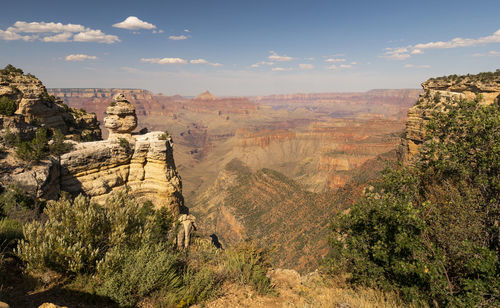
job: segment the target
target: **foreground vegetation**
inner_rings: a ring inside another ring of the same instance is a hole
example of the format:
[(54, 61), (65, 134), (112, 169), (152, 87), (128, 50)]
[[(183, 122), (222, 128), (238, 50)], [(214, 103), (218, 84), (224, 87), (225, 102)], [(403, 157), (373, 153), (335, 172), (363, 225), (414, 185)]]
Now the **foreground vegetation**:
[(412, 165), (395, 170), (387, 171), (381, 183), (347, 212), (338, 216), (332, 227), (331, 242), (332, 251), (328, 260), (329, 269), (334, 273), (349, 272), (349, 282), (356, 285), (374, 286), (399, 292), (408, 302), (444, 306), (500, 306), (500, 265), (499, 261), (500, 195), (500, 102), (483, 107), (478, 100), (451, 102), (446, 105), (447, 112), (434, 114), (427, 127), (427, 141), (421, 148), (419, 158)]
[[(34, 277), (44, 278), (51, 277), (45, 284), (63, 283), (67, 289), (96, 295), (124, 307), (134, 306), (142, 301), (149, 301), (161, 306), (186, 306), (213, 298), (220, 294), (222, 284), (228, 282), (249, 285), (260, 294), (270, 294), (274, 292), (266, 273), (268, 265), (264, 250), (251, 243), (247, 243), (225, 250), (218, 250), (207, 240), (197, 239), (193, 248), (188, 251), (179, 251), (174, 245), (174, 235), (177, 229), (167, 209), (154, 210), (151, 203), (139, 205), (124, 192), (120, 192), (109, 198), (104, 207), (91, 202), (85, 196), (79, 196), (74, 199), (66, 196), (55, 202), (50, 202), (44, 209), (42, 219), (34, 219), (24, 225), (22, 235), (18, 234), (21, 224), (17, 224), (15, 240), (19, 241), (13, 253), (22, 260), (26, 271)], [(8, 230), (2, 227), (0, 233), (4, 235)]]

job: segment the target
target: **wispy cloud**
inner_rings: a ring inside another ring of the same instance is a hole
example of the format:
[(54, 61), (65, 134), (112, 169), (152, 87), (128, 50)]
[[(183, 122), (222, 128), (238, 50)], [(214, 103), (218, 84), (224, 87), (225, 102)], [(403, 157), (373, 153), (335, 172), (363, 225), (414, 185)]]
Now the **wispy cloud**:
[(188, 29), (184, 29), (184, 32), (188, 33), (192, 32)]
[[(104, 33), (98, 29), (93, 29), (77, 24), (66, 24), (51, 22), (31, 22), (17, 21), (10, 27), (5, 30), (0, 30), (0, 40), (18, 40), (31, 41), (39, 39), (44, 42), (68, 42), (72, 41), (81, 42), (94, 42), (111, 44), (121, 41), (116, 35), (109, 35)], [(25, 35), (27, 34), (37, 34), (35, 35)]]
[(314, 65), (310, 64), (299, 64), (299, 68), (303, 70), (305, 70), (314, 69)]
[(170, 38), (168, 39), (173, 40), (184, 40), (188, 39), (188, 36), (184, 35), (180, 35), (176, 36), (174, 35), (172, 35), (168, 37)]
[(338, 67), (335, 65), (329, 65), (331, 66), (326, 66), (325, 69), (330, 70), (336, 70)]
[(330, 63), (341, 63), (346, 61), (346, 59), (344, 58), (329, 58), (325, 60), (325, 62)]
[(113, 27), (118, 28), (130, 30), (149, 30), (156, 29), (156, 26), (150, 23), (143, 21), (138, 18), (134, 16), (129, 16), (123, 21), (112, 25)]
[(194, 64), (204, 64), (216, 67), (222, 66), (222, 64), (220, 63), (213, 63), (201, 58), (199, 59), (194, 59), (189, 61), (189, 63)]
[(404, 67), (407, 68), (412, 68), (427, 69), (432, 67), (429, 65), (419, 65), (409, 64), (405, 64)]
[(266, 65), (267, 66), (271, 66), (275, 64), (274, 62), (262, 61), (251, 65), (252, 68), (258, 68), (258, 67)]
[(152, 33), (157, 34), (165, 33), (164, 32), (164, 30), (160, 29), (158, 30), (153, 30)]
[(402, 60), (407, 59), (416, 54), (421, 54), (427, 49), (447, 49), (463, 47), (469, 47), (494, 43), (500, 43), (500, 29), (490, 35), (486, 36), (477, 38), (462, 38), (458, 37), (447, 41), (439, 41), (424, 43), (420, 43), (404, 47), (390, 48), (386, 48), (384, 53), (381, 57), (398, 60)]
[(141, 62), (147, 63), (160, 64), (185, 64), (188, 62), (187, 61), (181, 58), (143, 58), (142, 57)]
[(471, 56), (478, 57), (483, 57), (487, 56), (492, 57), (500, 56), (500, 51), (496, 51), (492, 50), (487, 53), (476, 53)]
[(92, 56), (84, 54), (71, 54), (65, 57), (66, 62), (67, 61), (70, 61), (79, 62), (87, 60), (94, 60), (99, 59), (95, 56)]
[(269, 56), (268, 57), (269, 60), (276, 61), (284, 62), (293, 60), (295, 58), (288, 56), (285, 55), (281, 56), (276, 53), (277, 52), (271, 51), (270, 50), (271, 55)]
[(351, 68), (354, 66), (350, 64), (342, 64), (338, 67), (343, 68)]
[(278, 72), (291, 71), (292, 71), (292, 68), (274, 67), (276, 68), (272, 68), (272, 71)]

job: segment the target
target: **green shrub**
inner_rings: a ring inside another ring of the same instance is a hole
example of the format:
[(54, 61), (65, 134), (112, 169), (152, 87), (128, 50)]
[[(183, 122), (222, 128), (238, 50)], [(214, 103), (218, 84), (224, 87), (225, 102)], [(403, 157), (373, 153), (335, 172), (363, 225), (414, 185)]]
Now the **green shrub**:
[(22, 223), (17, 220), (12, 219), (8, 218), (2, 218), (0, 221), (0, 243), (5, 243), (10, 245), (15, 244), (15, 242), (23, 237), (22, 227)]
[(15, 145), (17, 142), (17, 135), (11, 132), (9, 128), (6, 128), (6, 130), (3, 136), (2, 135), (3, 142), (6, 146), (11, 147), (15, 146)]
[(70, 151), (72, 147), (72, 144), (68, 143), (65, 142), (65, 137), (63, 133), (58, 129), (55, 129), (52, 138), (53, 143), (49, 145), (49, 151), (52, 155), (56, 155), (59, 156)]
[(151, 294), (156, 291), (160, 290), (164, 293), (177, 293), (182, 284), (181, 270), (182, 266), (176, 254), (167, 246), (163, 244), (157, 244), (151, 245), (146, 243), (135, 249), (112, 249), (106, 256), (103, 262), (99, 264), (98, 272), (98, 276), (102, 283), (97, 289), (97, 293), (108, 297), (112, 299), (123, 306), (133, 306), (141, 299)]
[(418, 160), (411, 165), (399, 170), (387, 171), (377, 189), (363, 198), (347, 213), (339, 215), (334, 221), (330, 238), (331, 252), (327, 264), (333, 272), (348, 272), (350, 283), (393, 289), (401, 293), (407, 301), (421, 299), (440, 306), (459, 306), (500, 305), (499, 259), (500, 183), (500, 104), (496, 103), (489, 106), (482, 106), (478, 100), (468, 101), (460, 100), (445, 105), (447, 112), (435, 114), (427, 127), (427, 141), (421, 148)]
[(17, 144), (16, 155), (21, 159), (27, 162), (37, 162), (44, 159), (48, 156), (49, 152), (48, 140), (48, 132), (45, 128), (41, 128), (37, 130), (34, 138), (29, 141), (22, 141)]
[(249, 242), (245, 242), (237, 246), (229, 248), (225, 252), (225, 259), (224, 266), (227, 276), (234, 281), (243, 284), (250, 284), (261, 294), (268, 294), (273, 292), (270, 280), (266, 275), (267, 269), (270, 265), (266, 258), (266, 253), (264, 249), (259, 247), (254, 243)]
[(23, 70), (15, 67), (13, 65), (9, 64), (5, 67), (6, 68), (0, 70), (0, 74), (5, 75), (12, 74), (10, 73), (19, 74), (23, 74)]
[(17, 110), (17, 106), (16, 102), (12, 100), (6, 96), (1, 96), (0, 99), (0, 114), (7, 116), (11, 116), (14, 115), (15, 111)]
[(7, 216), (7, 217), (18, 220), (22, 222), (28, 221), (34, 219), (38, 211), (37, 206), (41, 205), (34, 200), (34, 199), (27, 195), (25, 191), (15, 186), (9, 186), (5, 188), (1, 188), (0, 199), (0, 218)]
[(108, 198), (104, 207), (91, 202), (83, 196), (79, 196), (73, 200), (62, 198), (56, 202), (49, 203), (43, 212), (48, 216), (45, 222), (34, 221), (25, 225), (23, 230), (25, 239), (20, 242), (17, 249), (18, 254), (27, 264), (27, 268), (32, 271), (50, 269), (70, 276), (81, 273), (95, 273), (97, 264), (103, 260), (108, 252), (112, 252), (116, 249), (136, 249), (143, 243), (154, 243), (161, 240), (166, 241), (170, 229), (165, 227), (158, 217), (165, 217), (152, 209), (143, 209), (127, 196), (125, 192), (119, 192)]

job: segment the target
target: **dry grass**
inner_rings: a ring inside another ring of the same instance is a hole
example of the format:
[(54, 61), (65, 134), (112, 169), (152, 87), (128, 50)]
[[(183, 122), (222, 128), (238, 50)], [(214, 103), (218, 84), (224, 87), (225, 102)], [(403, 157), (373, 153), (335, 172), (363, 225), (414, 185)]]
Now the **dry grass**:
[(402, 302), (396, 294), (384, 292), (368, 288), (352, 289), (346, 286), (344, 280), (340, 277), (334, 279), (320, 275), (316, 272), (303, 276), (298, 275), (295, 271), (278, 269), (268, 272), (268, 274), (280, 295), (274, 296), (260, 296), (254, 291), (247, 287), (232, 285), (224, 285), (225, 295), (218, 299), (207, 303), (203, 306), (215, 308), (224, 307), (285, 307), (289, 308), (322, 307), (356, 308), (385, 307), (422, 307), (422, 305), (410, 305)]

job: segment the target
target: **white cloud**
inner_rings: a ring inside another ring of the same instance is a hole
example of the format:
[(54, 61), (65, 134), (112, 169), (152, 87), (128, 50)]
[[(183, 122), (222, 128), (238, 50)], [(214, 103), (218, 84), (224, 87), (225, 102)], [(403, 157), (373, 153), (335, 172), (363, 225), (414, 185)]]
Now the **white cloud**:
[(144, 29), (145, 30), (149, 30), (156, 29), (156, 26), (150, 23), (143, 21), (138, 18), (134, 16), (129, 16), (124, 21), (112, 25), (113, 27), (118, 28), (130, 30), (140, 30)]
[(312, 57), (307, 57), (309, 58), (304, 58), (304, 59), (309, 61), (313, 61), (315, 59)]
[(251, 65), (252, 68), (255, 68), (265, 65), (271, 66), (274, 65), (274, 62), (270, 62), (262, 61)]
[(314, 69), (314, 65), (310, 64), (299, 64), (299, 68), (305, 70), (310, 69)]
[(4, 31), (5, 30), (0, 30), (0, 39), (9, 41), (12, 40), (19, 40), (30, 41), (34, 40), (38, 38), (38, 36), (21, 35), (19, 34), (8, 30)]
[(420, 68), (424, 69), (431, 68), (431, 66), (429, 65), (419, 65), (409, 64), (405, 64), (404, 67), (407, 68)]
[(330, 63), (341, 63), (346, 61), (346, 59), (342, 58), (329, 58), (325, 60), (325, 62)]
[(281, 56), (276, 53), (277, 52), (271, 51), (270, 50), (271, 55), (267, 58), (273, 61), (290, 61), (294, 59), (293, 57), (285, 56), (287, 55)]
[(47, 42), (70, 42), (73, 35), (73, 33), (67, 32), (62, 32), (64, 33), (57, 34), (53, 36), (47, 36), (42, 38), (42, 41)]
[(356, 65), (357, 63), (358, 62), (353, 62), (355, 61), (351, 62), (351, 65)]
[(382, 57), (383, 57), (396, 60), (404, 60), (410, 58), (410, 56), (408, 53), (408, 48), (406, 47), (400, 47), (398, 48), (386, 48), (386, 52), (384, 53)]
[(187, 62), (186, 60), (179, 58), (143, 58), (142, 57), (141, 62), (159, 64), (186, 64)]
[(164, 30), (160, 29), (158, 30), (153, 30), (152, 33), (157, 34), (165, 33), (164, 32)]
[(337, 69), (337, 66), (335, 65), (331, 65), (326, 67), (325, 68), (329, 70), (333, 70)]
[(220, 63), (212, 63), (204, 59), (203, 59), (199, 58), (201, 59), (196, 59), (188, 61), (192, 64), (205, 64), (210, 65), (216, 67), (222, 66), (222, 64)]
[(94, 42), (110, 44), (117, 42), (121, 42), (117, 36), (113, 35), (108, 35), (104, 33), (100, 30), (87, 30), (89, 31), (81, 32), (79, 33), (74, 36), (73, 40), (77, 42)]
[(74, 24), (66, 24), (50, 22), (49, 23), (45, 22), (30, 22), (30, 23), (22, 21), (16, 21), (13, 26), (9, 27), (7, 30), (12, 32), (35, 33), (49, 33), (72, 32), (81, 32), (89, 29), (82, 25)]
[(184, 32), (188, 33), (192, 32), (188, 29), (184, 29)]
[(391, 48), (386, 48), (386, 50), (382, 57), (390, 58), (391, 59), (402, 60), (410, 58), (412, 54), (422, 54), (424, 49), (446, 49), (462, 47), (469, 47), (494, 43), (500, 43), (500, 29), (491, 35), (477, 38), (462, 38), (458, 37), (447, 41), (440, 41), (416, 44), (405, 47)]
[[(51, 22), (32, 22), (16, 21), (13, 25), (5, 30), (0, 30), (0, 40), (18, 40), (31, 41), (39, 39), (44, 42), (67, 42), (71, 41), (86, 42), (110, 43), (120, 42), (119, 38), (114, 35), (107, 35), (100, 30), (96, 30), (76, 24), (66, 24)], [(38, 35), (23, 35), (20, 33), (35, 33)]]
[(193, 64), (208, 64), (209, 62), (207, 60), (203, 59), (199, 58), (201, 59), (198, 59), (190, 60), (190, 63)]
[(343, 68), (352, 68), (352, 65), (350, 64), (342, 64), (338, 67)]
[(189, 38), (185, 35), (181, 35), (177, 36), (172, 35), (168, 37), (170, 38), (168, 39), (173, 40), (185, 40)]
[(97, 58), (96, 56), (92, 56), (83, 54), (71, 54), (65, 57), (66, 62), (67, 61), (78, 61), (92, 60), (96, 60)]
[(271, 69), (273, 70), (271, 71), (278, 71), (276, 72), (285, 71), (290, 71), (293, 69), (291, 68), (276, 67)]

